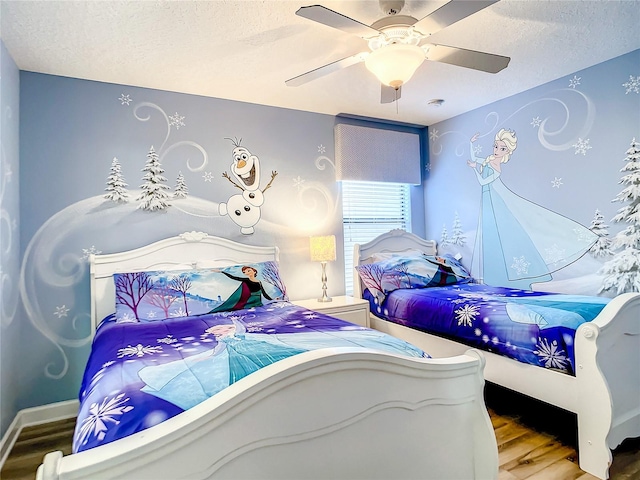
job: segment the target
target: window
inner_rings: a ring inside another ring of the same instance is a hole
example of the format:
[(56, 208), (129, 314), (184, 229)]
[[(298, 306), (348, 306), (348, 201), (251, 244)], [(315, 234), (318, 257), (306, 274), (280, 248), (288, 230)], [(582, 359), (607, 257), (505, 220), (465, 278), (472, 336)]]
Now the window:
[(394, 229), (403, 229), (411, 232), (411, 209), (409, 184), (374, 182), (342, 181), (343, 222), (344, 238), (345, 273), (345, 289), (347, 295), (353, 295), (353, 245), (368, 242), (381, 234)]

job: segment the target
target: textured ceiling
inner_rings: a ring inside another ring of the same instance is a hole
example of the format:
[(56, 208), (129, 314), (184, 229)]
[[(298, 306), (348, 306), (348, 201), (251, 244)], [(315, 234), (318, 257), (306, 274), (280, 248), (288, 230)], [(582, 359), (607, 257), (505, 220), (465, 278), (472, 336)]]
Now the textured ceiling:
[[(285, 86), (287, 79), (339, 59), (366, 50), (366, 43), (360, 38), (294, 15), (298, 7), (315, 3), (298, 0), (130, 1), (25, 1), (1, 0), (1, 37), (20, 70), (217, 97), (334, 115), (343, 113), (424, 125), (429, 125), (640, 48), (640, 2), (605, 0), (503, 0), (434, 34), (429, 41), (512, 57), (508, 68), (495, 75), (434, 62), (425, 62), (402, 90), (402, 97), (397, 104), (380, 104), (380, 85), (361, 63), (298, 87)], [(376, 0), (320, 1), (325, 6), (369, 25), (384, 15)], [(421, 18), (446, 2), (440, 1), (408, 0), (401, 13)], [(445, 99), (441, 107), (428, 106), (430, 99)]]

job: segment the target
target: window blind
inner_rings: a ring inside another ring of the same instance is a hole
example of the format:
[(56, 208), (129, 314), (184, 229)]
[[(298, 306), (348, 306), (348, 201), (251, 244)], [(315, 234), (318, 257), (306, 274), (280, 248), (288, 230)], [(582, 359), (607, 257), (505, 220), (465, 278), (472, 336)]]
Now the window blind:
[(343, 124), (337, 124), (334, 128), (336, 164), (336, 180), (383, 182), (404, 183), (417, 185), (421, 183), (421, 169), (420, 138), (418, 134), (408, 132)]
[(361, 244), (372, 240), (379, 235), (394, 229), (402, 229), (411, 232), (411, 209), (409, 185), (397, 183), (342, 181), (343, 222), (345, 267), (345, 289), (347, 295), (353, 295), (353, 248), (356, 243)]

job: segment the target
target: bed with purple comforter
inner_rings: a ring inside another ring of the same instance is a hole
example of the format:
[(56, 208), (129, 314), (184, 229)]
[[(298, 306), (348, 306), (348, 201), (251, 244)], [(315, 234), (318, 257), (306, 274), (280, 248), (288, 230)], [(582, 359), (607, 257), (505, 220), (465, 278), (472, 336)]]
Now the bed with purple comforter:
[(160, 321), (118, 321), (115, 315), (107, 317), (98, 327), (80, 390), (80, 405), (73, 445), (74, 453), (90, 449), (146, 429), (178, 414), (202, 402), (236, 381), (265, 366), (284, 358), (315, 349), (337, 347), (363, 347), (412, 357), (427, 357), (425, 353), (402, 340), (282, 301), (247, 309), (164, 319)]
[(388, 292), (381, 303), (367, 290), (364, 295), (370, 302), (372, 313), (381, 318), (402, 325), (448, 338), (464, 344), (511, 358), (522, 362), (574, 375), (574, 343), (575, 331), (581, 324), (593, 320), (611, 299), (597, 297), (528, 291), (470, 283), (457, 283), (452, 285), (424, 288), (401, 288)]

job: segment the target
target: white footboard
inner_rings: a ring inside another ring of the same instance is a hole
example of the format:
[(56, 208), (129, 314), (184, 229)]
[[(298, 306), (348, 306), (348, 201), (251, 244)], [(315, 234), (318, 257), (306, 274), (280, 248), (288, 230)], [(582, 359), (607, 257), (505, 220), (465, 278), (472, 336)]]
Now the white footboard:
[(275, 363), (243, 379), (201, 404), (159, 425), (107, 445), (65, 457), (58, 452), (48, 455), (38, 471), (38, 480), (125, 478), (152, 479), (258, 478), (262, 479), (355, 478), (496, 479), (499, 471), (495, 436), (483, 400), (483, 355), (472, 350), (458, 357), (435, 359), (414, 359), (358, 349), (325, 349), (300, 354)]
[(600, 478), (607, 478), (612, 458), (611, 451), (625, 439), (640, 436), (640, 293), (627, 293), (614, 298), (594, 321), (582, 325), (576, 333), (575, 352), (577, 386), (575, 411), (578, 417), (579, 462), (582, 469)]

